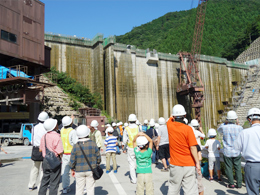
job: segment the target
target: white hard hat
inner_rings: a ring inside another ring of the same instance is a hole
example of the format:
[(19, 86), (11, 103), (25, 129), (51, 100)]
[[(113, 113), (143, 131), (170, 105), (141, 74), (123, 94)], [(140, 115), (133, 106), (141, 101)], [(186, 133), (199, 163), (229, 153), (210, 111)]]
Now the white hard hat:
[(175, 116), (182, 116), (186, 115), (186, 113), (185, 109), (182, 105), (178, 104), (174, 106), (172, 110), (172, 115)]
[(128, 118), (128, 121), (133, 122), (137, 120), (137, 118), (135, 114), (130, 114)]
[(72, 122), (72, 118), (68, 117), (70, 116), (66, 116), (62, 118), (62, 125), (65, 126), (69, 126)]
[(154, 125), (155, 127), (155, 121), (154, 120), (150, 120), (150, 121), (149, 125), (153, 127)]
[(112, 127), (108, 127), (107, 130), (107, 132), (112, 133), (114, 132), (114, 129)]
[(46, 131), (48, 132), (54, 130), (57, 125), (57, 122), (59, 122), (55, 119), (50, 118), (46, 120), (45, 121), (43, 125)]
[(124, 124), (120, 121), (119, 124), (119, 126)]
[(117, 126), (117, 124), (113, 122), (112, 124), (112, 128), (113, 127)]
[(124, 127), (127, 127), (128, 125), (128, 123), (124, 123)]
[(155, 129), (158, 129), (160, 125), (157, 123), (155, 123)]
[(182, 120), (186, 123), (184, 124), (188, 124), (188, 120), (189, 119), (185, 118)]
[(216, 130), (211, 128), (212, 129), (209, 129), (208, 133), (208, 137), (215, 136), (217, 135)]
[(251, 120), (254, 119), (260, 119), (260, 110), (257, 108), (252, 108), (248, 111), (247, 118), (250, 118)]
[(94, 128), (98, 127), (99, 124), (97, 120), (93, 120), (93, 122), (92, 120), (90, 126), (92, 127), (96, 127)]
[(228, 120), (237, 119), (238, 117), (235, 111), (229, 111), (227, 114), (227, 118)]
[(105, 127), (111, 127), (111, 125), (110, 124), (106, 124)]
[(47, 113), (43, 111), (44, 112), (41, 112), (38, 116), (38, 120), (43, 122), (48, 119), (49, 119), (49, 117)]
[(85, 125), (81, 125), (76, 128), (76, 133), (79, 139), (80, 138), (84, 138), (88, 136), (89, 136), (90, 132), (90, 129)]
[(165, 125), (166, 122), (164, 118), (162, 117), (160, 117), (158, 121), (159, 124), (161, 125)]
[(143, 146), (147, 144), (148, 142), (147, 138), (144, 136), (139, 136), (138, 138), (137, 136), (136, 142), (137, 146)]
[(148, 120), (146, 118), (144, 121), (144, 124), (148, 124)]
[(195, 119), (191, 120), (191, 121), (190, 125), (194, 127), (196, 127), (200, 126), (197, 120)]
[(139, 120), (136, 120), (136, 125), (140, 125), (140, 124)]

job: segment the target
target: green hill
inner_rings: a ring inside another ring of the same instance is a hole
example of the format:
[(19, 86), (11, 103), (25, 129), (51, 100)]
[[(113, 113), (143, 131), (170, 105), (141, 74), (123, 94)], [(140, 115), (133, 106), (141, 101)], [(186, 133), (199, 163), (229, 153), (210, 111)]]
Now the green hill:
[[(238, 54), (238, 49), (245, 49), (248, 45), (255, 37), (260, 36), (260, 31), (254, 33), (254, 37), (247, 36), (249, 31), (254, 29), (249, 27), (256, 23), (256, 19), (260, 14), (259, 10), (260, 6), (260, 0), (209, 0), (208, 2), (204, 28), (203, 40), (202, 45), (201, 54), (216, 56), (221, 57), (226, 57), (233, 60)], [(165, 53), (176, 53), (180, 51), (190, 51), (194, 30), (196, 13), (197, 9), (195, 8), (190, 10), (168, 13), (161, 17), (150, 22), (134, 28), (129, 32), (124, 35), (116, 36), (117, 42), (134, 45), (142, 49), (150, 48)], [(238, 37), (246, 39), (242, 44), (238, 45)]]

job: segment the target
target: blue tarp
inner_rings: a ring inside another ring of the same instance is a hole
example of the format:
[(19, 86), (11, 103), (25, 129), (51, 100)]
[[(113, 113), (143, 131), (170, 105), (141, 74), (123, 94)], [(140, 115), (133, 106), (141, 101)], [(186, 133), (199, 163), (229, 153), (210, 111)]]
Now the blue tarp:
[(33, 78), (33, 76), (29, 76), (23, 72), (21, 71), (18, 72), (17, 70), (13, 69), (10, 70), (10, 69), (0, 65), (0, 79), (6, 79), (8, 74), (10, 74), (14, 77), (19, 77), (17, 76), (22, 77), (29, 78)]

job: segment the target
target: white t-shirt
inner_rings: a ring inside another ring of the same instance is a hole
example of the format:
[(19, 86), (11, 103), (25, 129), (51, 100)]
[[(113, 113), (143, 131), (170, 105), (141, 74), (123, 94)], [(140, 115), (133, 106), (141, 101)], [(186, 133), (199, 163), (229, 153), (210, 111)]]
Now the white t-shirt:
[(195, 128), (191, 126), (195, 135), (195, 137), (199, 146), (201, 146), (201, 143), (200, 138), (204, 138), (205, 136), (206, 135), (200, 132), (200, 131), (195, 129)]
[(204, 147), (208, 147), (208, 157), (221, 157), (219, 156), (219, 152), (218, 148), (222, 147), (221, 146), (220, 142), (218, 140), (212, 139), (208, 139)]

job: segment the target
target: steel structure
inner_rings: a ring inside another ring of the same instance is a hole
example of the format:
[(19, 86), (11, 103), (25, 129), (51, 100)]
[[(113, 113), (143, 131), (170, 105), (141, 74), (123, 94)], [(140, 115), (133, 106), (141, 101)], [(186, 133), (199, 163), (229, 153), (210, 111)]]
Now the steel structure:
[(192, 99), (192, 106), (195, 110), (195, 117), (201, 125), (201, 107), (203, 107), (204, 96), (203, 95), (204, 87), (203, 83), (199, 74), (198, 63), (200, 60), (201, 47), (203, 35), (203, 29), (205, 20), (206, 8), (208, 0), (199, 0), (198, 5), (196, 18), (196, 22), (194, 32), (192, 46), (190, 53), (186, 52), (179, 52), (180, 63), (179, 82), (177, 89), (177, 93), (180, 95), (189, 95)]

